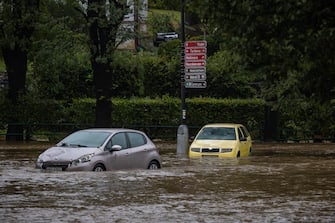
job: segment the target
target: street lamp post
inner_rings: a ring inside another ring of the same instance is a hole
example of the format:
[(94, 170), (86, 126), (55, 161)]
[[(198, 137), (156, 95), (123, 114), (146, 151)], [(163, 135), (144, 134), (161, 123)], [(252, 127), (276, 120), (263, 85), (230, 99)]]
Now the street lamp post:
[(184, 0), (181, 0), (181, 79), (180, 77), (181, 83), (181, 124), (178, 128), (177, 137), (177, 154), (180, 155), (186, 155), (188, 151), (188, 141), (189, 137), (188, 128), (186, 124), (186, 109), (185, 90), (186, 92), (185, 85), (185, 31), (184, 10)]

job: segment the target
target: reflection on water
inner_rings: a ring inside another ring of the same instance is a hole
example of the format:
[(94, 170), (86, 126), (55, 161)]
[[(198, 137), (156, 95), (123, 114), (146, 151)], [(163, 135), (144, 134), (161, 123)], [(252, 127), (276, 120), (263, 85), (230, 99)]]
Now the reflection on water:
[(164, 148), (163, 144), (161, 150), (164, 167), (160, 170), (139, 170), (108, 172), (42, 172), (34, 168), (34, 162), (43, 148), (35, 145), (11, 146), (0, 144), (0, 173), (1, 177), (0, 188), (1, 193), (0, 214), (0, 222), (156, 222), (318, 222), (335, 222), (335, 144), (294, 144), (290, 145), (278, 144), (255, 144), (252, 157), (237, 159), (218, 159), (209, 157), (197, 159), (181, 158), (176, 156), (173, 147)]

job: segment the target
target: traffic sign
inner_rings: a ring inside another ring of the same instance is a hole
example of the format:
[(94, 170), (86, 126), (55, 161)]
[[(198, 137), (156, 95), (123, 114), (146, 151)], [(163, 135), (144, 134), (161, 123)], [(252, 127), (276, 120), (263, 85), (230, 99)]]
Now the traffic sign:
[(207, 47), (207, 41), (203, 40), (201, 41), (187, 41), (185, 42), (185, 46), (186, 48), (191, 47)]
[(185, 69), (185, 73), (206, 73), (206, 67), (188, 67), (186, 68)]
[(205, 67), (206, 65), (206, 61), (185, 61), (185, 67)]
[(207, 84), (207, 82), (205, 81), (185, 81), (185, 87), (188, 88), (206, 88)]
[(189, 41), (185, 42), (184, 71), (185, 88), (206, 88), (207, 84), (206, 79), (206, 64), (207, 42), (205, 41)]
[(204, 73), (185, 73), (185, 80), (190, 80), (194, 81), (199, 80), (206, 80), (206, 74)]
[(207, 52), (206, 48), (197, 47), (195, 48), (185, 48), (185, 55), (190, 54), (206, 54)]
[(186, 54), (185, 56), (185, 60), (205, 60), (206, 58), (206, 54)]

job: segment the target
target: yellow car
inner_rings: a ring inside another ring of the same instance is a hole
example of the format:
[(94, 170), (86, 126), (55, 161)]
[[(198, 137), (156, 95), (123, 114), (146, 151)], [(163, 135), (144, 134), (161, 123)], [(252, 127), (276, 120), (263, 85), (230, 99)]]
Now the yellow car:
[(189, 149), (189, 157), (215, 156), (220, 158), (231, 157), (248, 157), (251, 151), (252, 141), (251, 137), (246, 127), (240, 124), (218, 123), (216, 124), (210, 124), (203, 126), (196, 136)]

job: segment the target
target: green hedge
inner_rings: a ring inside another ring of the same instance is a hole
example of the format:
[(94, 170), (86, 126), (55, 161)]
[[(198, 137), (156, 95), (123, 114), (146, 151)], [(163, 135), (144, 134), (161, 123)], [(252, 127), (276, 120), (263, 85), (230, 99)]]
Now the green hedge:
[[(112, 125), (116, 127), (134, 127), (143, 129), (150, 134), (160, 138), (169, 137), (176, 134), (176, 129), (181, 121), (181, 104), (180, 99), (167, 97), (160, 99), (147, 99), (143, 98), (125, 99), (114, 98), (112, 101)], [(247, 126), (252, 133), (253, 137), (260, 139), (262, 136), (264, 121), (265, 102), (261, 100), (255, 99), (241, 100), (243, 99), (223, 99), (201, 98), (195, 98), (193, 99), (186, 99), (187, 114), (186, 123), (190, 128), (190, 134), (194, 134), (200, 127), (207, 123), (220, 122), (232, 122), (241, 123)], [(95, 99), (76, 99), (67, 110), (69, 119), (68, 122), (79, 123), (90, 125), (94, 124), (95, 112), (94, 114)]]
[[(81, 99), (75, 99), (71, 102), (52, 100), (32, 100), (28, 102), (20, 104), (16, 109), (12, 106), (6, 106), (0, 117), (0, 129), (5, 133), (6, 124), (10, 122), (10, 116), (18, 116), (17, 123), (24, 125), (33, 135), (37, 132), (48, 132), (52, 134), (64, 133), (81, 128), (90, 127), (94, 127), (95, 115), (95, 99), (89, 98)], [(164, 139), (176, 137), (178, 127), (181, 123), (181, 102), (179, 98), (166, 97), (154, 99), (140, 98), (125, 99), (117, 98), (112, 98), (112, 127), (125, 127), (143, 130), (151, 137)], [(193, 98), (195, 99), (186, 99), (187, 114), (186, 123), (189, 126), (190, 136), (194, 135), (204, 124), (216, 122), (234, 122), (241, 123), (247, 126), (251, 132), (254, 139), (261, 139), (263, 134), (265, 104), (262, 100), (252, 99), (247, 100), (235, 99)]]

